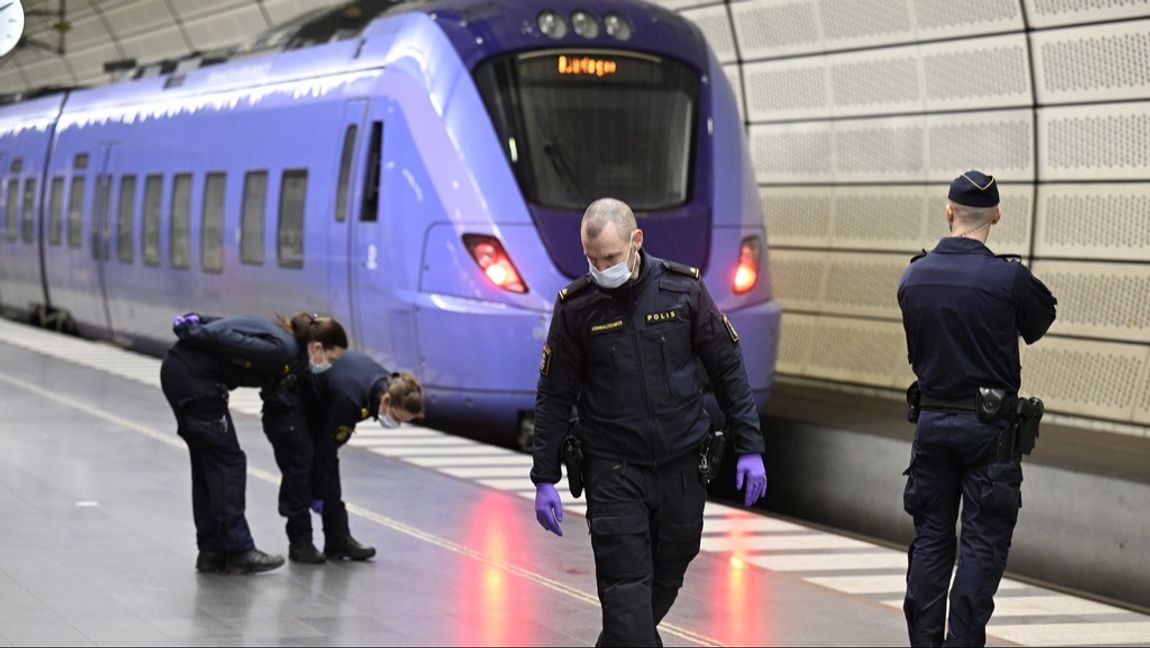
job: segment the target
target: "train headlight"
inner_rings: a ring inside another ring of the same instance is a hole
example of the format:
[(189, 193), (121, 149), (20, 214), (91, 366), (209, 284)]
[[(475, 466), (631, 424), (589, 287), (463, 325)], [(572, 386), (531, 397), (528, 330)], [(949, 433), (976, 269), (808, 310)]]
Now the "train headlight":
[(603, 22), (607, 34), (621, 41), (626, 41), (630, 39), (632, 35), (632, 28), (625, 18), (618, 14), (613, 13), (609, 13), (605, 15)]
[(571, 21), (573, 29), (576, 34), (587, 39), (594, 39), (600, 34), (600, 27), (595, 17), (589, 12), (580, 10), (575, 12), (571, 16)]
[(498, 239), (492, 236), (476, 234), (464, 234), (462, 238), (465, 246), (488, 280), (496, 287), (513, 292), (522, 293), (528, 292), (526, 286), (514, 265)]
[(560, 14), (552, 10), (548, 10), (540, 13), (537, 20), (540, 31), (544, 34), (553, 39), (562, 39), (567, 33), (568, 28), (566, 22)]
[(742, 294), (748, 292), (755, 286), (758, 277), (761, 254), (761, 244), (758, 236), (750, 236), (741, 241), (739, 262), (732, 279), (732, 289), (735, 294)]

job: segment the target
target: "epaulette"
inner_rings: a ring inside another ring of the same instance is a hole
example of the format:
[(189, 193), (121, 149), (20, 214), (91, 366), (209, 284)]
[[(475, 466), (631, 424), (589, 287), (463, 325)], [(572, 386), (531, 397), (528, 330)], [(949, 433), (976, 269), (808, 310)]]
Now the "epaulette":
[(673, 261), (663, 260), (664, 265), (667, 269), (677, 273), (685, 275), (697, 280), (700, 278), (700, 272), (698, 268), (693, 267)]
[(1004, 260), (1008, 262), (1018, 263), (1021, 264), (1022, 262), (1022, 256), (1017, 254), (997, 254), (996, 257)]
[(929, 254), (924, 248), (921, 252), (915, 255), (911, 258), (910, 263), (913, 263), (926, 256)]
[(590, 284), (592, 278), (587, 274), (586, 274), (578, 278), (558, 292), (558, 299), (562, 301), (578, 292)]

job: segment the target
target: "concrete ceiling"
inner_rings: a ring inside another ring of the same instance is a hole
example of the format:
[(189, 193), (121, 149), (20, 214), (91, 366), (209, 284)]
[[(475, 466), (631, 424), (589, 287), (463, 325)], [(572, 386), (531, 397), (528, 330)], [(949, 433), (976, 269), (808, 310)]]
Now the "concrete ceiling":
[[(342, 0), (22, 0), (27, 14), (24, 44), (0, 60), (0, 95), (48, 86), (92, 85), (110, 80), (103, 67), (106, 62), (133, 58), (140, 64), (181, 57), (196, 51), (207, 51), (248, 41), (271, 27), (308, 10), (341, 4)], [(59, 22), (60, 5), (66, 6), (65, 21), (71, 26), (62, 36), (52, 27)], [(63, 42), (63, 53), (57, 52)]]

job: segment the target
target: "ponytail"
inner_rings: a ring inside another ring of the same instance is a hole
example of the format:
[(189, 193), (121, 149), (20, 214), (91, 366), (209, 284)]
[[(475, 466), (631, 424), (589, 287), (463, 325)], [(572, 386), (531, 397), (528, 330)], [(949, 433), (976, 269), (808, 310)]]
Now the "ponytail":
[(325, 350), (337, 347), (345, 349), (349, 347), (347, 334), (341, 324), (333, 318), (305, 312), (301, 312), (289, 319), (277, 313), (275, 320), (276, 324), (292, 335), (301, 347), (305, 347), (312, 342), (320, 342)]

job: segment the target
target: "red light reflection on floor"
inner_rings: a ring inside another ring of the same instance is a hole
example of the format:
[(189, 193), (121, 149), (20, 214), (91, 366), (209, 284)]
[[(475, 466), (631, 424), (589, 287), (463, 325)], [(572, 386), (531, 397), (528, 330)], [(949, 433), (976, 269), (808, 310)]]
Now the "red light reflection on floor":
[[(535, 617), (535, 602), (530, 590), (530, 583), (493, 565), (474, 560), (465, 560), (462, 586), (455, 609), (460, 619), (458, 645), (504, 646), (537, 644), (541, 638), (529, 635), (533, 624), (529, 621)], [(465, 544), (495, 560), (521, 565), (530, 564), (531, 556), (526, 555), (526, 546), (522, 539), (527, 530), (524, 526), (524, 511), (517, 501), (498, 492), (489, 491), (471, 509)]]
[(767, 573), (744, 561), (749, 554), (740, 540), (749, 534), (735, 523), (725, 534), (733, 548), (732, 552), (722, 554), (722, 560), (716, 563), (715, 571), (706, 575), (706, 580), (710, 585), (710, 599), (715, 603), (712, 636), (729, 645), (774, 645), (771, 634), (773, 623), (766, 617), (767, 609), (768, 585), (765, 580)]

